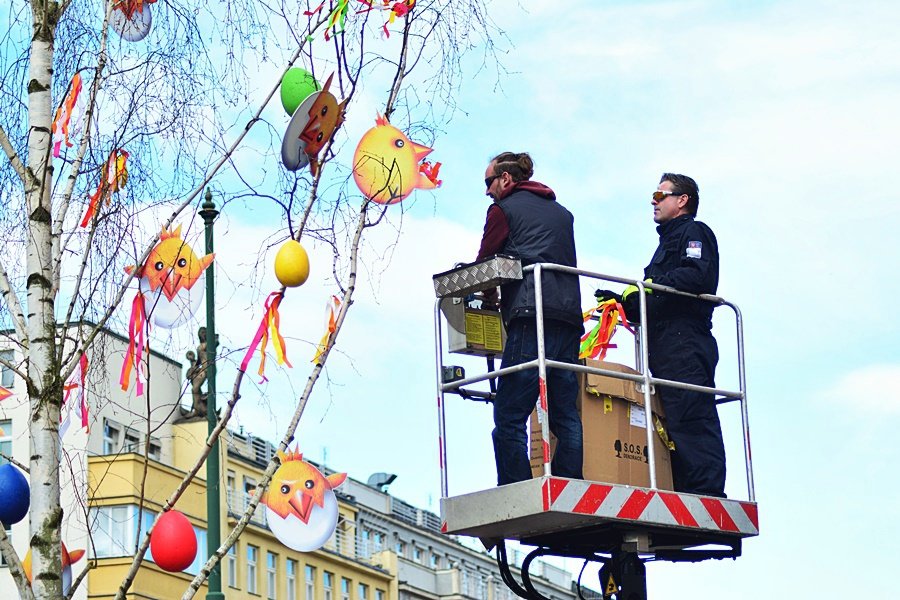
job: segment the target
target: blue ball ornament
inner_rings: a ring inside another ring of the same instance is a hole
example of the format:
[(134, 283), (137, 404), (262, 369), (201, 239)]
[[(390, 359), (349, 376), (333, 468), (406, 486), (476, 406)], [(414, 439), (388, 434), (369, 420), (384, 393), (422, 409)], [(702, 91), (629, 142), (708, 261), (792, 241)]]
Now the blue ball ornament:
[(11, 464), (0, 465), (0, 521), (6, 529), (25, 518), (28, 513), (30, 501), (30, 490), (27, 480), (19, 470)]

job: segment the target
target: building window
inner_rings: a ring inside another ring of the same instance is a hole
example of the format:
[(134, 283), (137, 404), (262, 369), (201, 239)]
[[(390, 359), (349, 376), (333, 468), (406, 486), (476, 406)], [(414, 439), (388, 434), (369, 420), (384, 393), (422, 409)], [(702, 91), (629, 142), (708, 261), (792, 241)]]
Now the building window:
[(333, 584), (334, 576), (332, 573), (325, 571), (323, 574), (323, 580), (324, 600), (333, 600)]
[(406, 549), (406, 547), (405, 542), (401, 541), (397, 541), (395, 548), (398, 556), (405, 557)]
[(380, 589), (376, 589), (375, 592), (375, 600), (385, 600), (385, 598), (386, 594), (384, 590)]
[(430, 556), (430, 564), (431, 568), (436, 569), (440, 568), (440, 558), (439, 556), (432, 552)]
[[(4, 364), (0, 365), (0, 386), (10, 389), (14, 387), (15, 379), (15, 374), (13, 370)], [(8, 363), (12, 364), (15, 358), (13, 350), (4, 350), (0, 352), (0, 358)]]
[(368, 585), (361, 583), (358, 586), (358, 600), (368, 600)]
[(123, 450), (127, 453), (131, 452), (136, 453), (140, 451), (140, 438), (138, 434), (131, 429), (126, 430), (124, 438), (125, 446)]
[(103, 453), (107, 455), (117, 453), (119, 449), (121, 431), (119, 427), (108, 419), (104, 419), (103, 434)]
[(418, 563), (422, 564), (422, 550), (418, 547), (414, 545), (413, 548), (413, 560)]
[(251, 545), (247, 545), (247, 591), (251, 593), (257, 593), (257, 567), (259, 552), (258, 547)]
[(228, 585), (232, 588), (237, 588), (237, 542), (229, 548), (227, 555), (228, 577)]
[(286, 559), (286, 578), (287, 600), (297, 600), (296, 588), (297, 586), (297, 571), (298, 565), (297, 561), (290, 559)]
[(161, 447), (159, 443), (151, 439), (148, 448), (148, 457), (155, 460), (160, 461), (161, 459)]
[(267, 552), (267, 560), (266, 564), (267, 574), (267, 600), (276, 600), (277, 580), (277, 555), (272, 552)]
[(361, 529), (361, 547), (360, 549), (362, 556), (367, 557), (369, 556), (371, 532), (367, 529)]
[(374, 545), (373, 552), (381, 552), (384, 548), (385, 534), (381, 532), (374, 532)]
[(350, 600), (351, 583), (350, 579), (342, 577), (341, 580), (341, 600)]
[(315, 586), (316, 572), (315, 568), (309, 565), (306, 565), (305, 570), (305, 600), (315, 600)]
[(8, 419), (0, 420), (0, 455), (0, 465), (6, 464), (9, 461), (3, 456), (12, 456), (12, 433), (12, 420)]

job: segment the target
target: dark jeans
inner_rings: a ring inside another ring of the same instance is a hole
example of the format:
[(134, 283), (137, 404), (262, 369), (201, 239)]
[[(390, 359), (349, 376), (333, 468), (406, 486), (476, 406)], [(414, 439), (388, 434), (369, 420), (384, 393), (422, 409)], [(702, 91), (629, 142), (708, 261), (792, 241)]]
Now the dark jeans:
[[(538, 369), (535, 367), (500, 377), (494, 404), (494, 429), (492, 433), (499, 485), (531, 479), (531, 470), (527, 450), (526, 423), (537, 402), (539, 391)], [(549, 427), (558, 440), (551, 466), (552, 475), (582, 479), (583, 448), (582, 427), (576, 404), (578, 389), (576, 372), (549, 368), (547, 374)], [(537, 359), (536, 321), (529, 318), (517, 318), (510, 322), (507, 329), (507, 338), (502, 361), (502, 368)], [(576, 364), (582, 328), (571, 324), (547, 319), (544, 324), (546, 358)]]
[[(725, 453), (720, 423), (713, 395), (663, 386), (656, 386), (666, 415), (666, 424), (670, 437), (675, 444), (675, 451), (671, 454), (674, 486), (676, 491), (713, 496), (724, 496), (726, 469)], [(689, 320), (657, 322), (649, 333), (649, 365), (651, 373), (655, 377), (710, 387), (714, 387), (714, 377), (718, 356), (717, 342), (705, 324)]]

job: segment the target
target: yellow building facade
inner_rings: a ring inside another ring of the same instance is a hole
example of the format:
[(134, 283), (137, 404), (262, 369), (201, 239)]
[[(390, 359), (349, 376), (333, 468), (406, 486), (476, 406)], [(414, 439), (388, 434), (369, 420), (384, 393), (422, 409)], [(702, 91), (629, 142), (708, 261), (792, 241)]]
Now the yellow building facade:
[[(355, 539), (356, 508), (349, 503), (339, 499), (340, 526), (322, 550), (309, 553), (296, 552), (282, 545), (265, 525), (264, 507), (258, 508), (238, 540), (220, 564), (222, 591), (229, 600), (396, 600), (396, 580), (386, 567), (391, 563), (387, 557), (374, 555), (370, 561), (359, 560), (351, 548)], [(90, 514), (95, 526), (92, 533), (97, 563), (88, 576), (88, 599), (113, 598), (130, 567), (135, 543), (140, 543), (146, 530), (198, 457), (206, 439), (207, 421), (194, 421), (173, 425), (173, 465), (166, 465), (151, 459), (144, 462), (144, 456), (133, 453), (90, 457), (88, 461)], [(183, 573), (169, 573), (156, 566), (149, 551), (127, 595), (129, 599), (180, 599), (206, 558), (206, 483), (201, 470), (174, 506), (191, 521), (198, 539), (198, 559)], [(221, 490), (222, 539), (232, 530), (252, 497), (250, 491), (262, 477), (263, 470), (253, 456), (247, 454), (239, 440), (227, 440), (220, 447), (224, 485)], [(204, 598), (207, 591), (205, 583), (195, 597)]]

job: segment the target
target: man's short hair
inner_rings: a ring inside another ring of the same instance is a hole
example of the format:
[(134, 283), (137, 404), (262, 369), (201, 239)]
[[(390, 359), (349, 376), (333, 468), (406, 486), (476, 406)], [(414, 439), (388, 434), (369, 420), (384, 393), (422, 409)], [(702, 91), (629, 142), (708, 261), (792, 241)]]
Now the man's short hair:
[(664, 173), (661, 178), (659, 184), (668, 181), (673, 185), (673, 192), (679, 195), (686, 194), (689, 198), (685, 208), (691, 216), (696, 217), (699, 205), (699, 189), (697, 184), (694, 179), (686, 175), (671, 173)]

